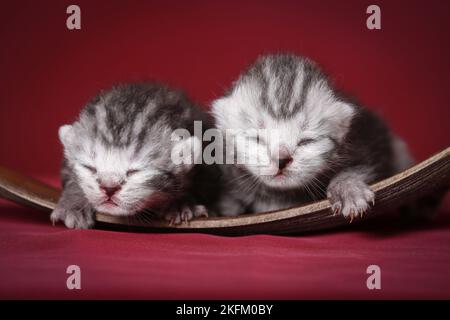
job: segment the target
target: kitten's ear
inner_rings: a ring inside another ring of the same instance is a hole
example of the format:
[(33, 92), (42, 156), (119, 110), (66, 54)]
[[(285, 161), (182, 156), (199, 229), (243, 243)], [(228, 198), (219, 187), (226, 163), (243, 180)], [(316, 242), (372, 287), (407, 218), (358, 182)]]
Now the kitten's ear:
[(64, 125), (59, 128), (59, 138), (64, 147), (66, 147), (70, 145), (74, 139), (73, 126), (71, 125)]
[(176, 166), (176, 172), (187, 172), (196, 164), (201, 163), (202, 149), (202, 144), (199, 138), (195, 136), (189, 136), (181, 139), (175, 142), (172, 148), (171, 159)]
[(348, 131), (350, 127), (353, 118), (356, 112), (356, 108), (352, 105), (344, 102), (339, 101), (334, 103), (328, 108), (324, 111), (324, 115), (328, 120), (331, 127), (330, 129), (333, 133), (336, 138), (340, 141), (344, 138)]
[(239, 116), (239, 108), (233, 107), (233, 101), (231, 97), (222, 97), (212, 102), (211, 112), (215, 120), (217, 128), (221, 129), (224, 128), (232, 128), (236, 126), (236, 124), (240, 123), (238, 116)]

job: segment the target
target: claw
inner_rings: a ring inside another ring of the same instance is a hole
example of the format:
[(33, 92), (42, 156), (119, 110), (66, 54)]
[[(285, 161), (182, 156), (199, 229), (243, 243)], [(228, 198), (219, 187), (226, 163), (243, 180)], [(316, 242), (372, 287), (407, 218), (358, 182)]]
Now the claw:
[(336, 205), (332, 207), (333, 215), (334, 216), (338, 214), (339, 214), (341, 209), (339, 205)]

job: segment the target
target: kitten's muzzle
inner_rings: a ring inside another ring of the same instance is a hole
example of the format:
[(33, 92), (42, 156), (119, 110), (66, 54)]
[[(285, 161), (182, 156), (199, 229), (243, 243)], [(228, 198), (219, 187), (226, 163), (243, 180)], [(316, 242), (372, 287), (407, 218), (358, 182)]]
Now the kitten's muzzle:
[(290, 156), (289, 156), (285, 158), (280, 158), (278, 161), (278, 167), (279, 171), (281, 171), (287, 167), (293, 160), (294, 159)]
[(100, 185), (100, 189), (109, 197), (107, 198), (112, 198), (119, 190), (120, 192), (121, 186), (119, 185), (110, 186)]

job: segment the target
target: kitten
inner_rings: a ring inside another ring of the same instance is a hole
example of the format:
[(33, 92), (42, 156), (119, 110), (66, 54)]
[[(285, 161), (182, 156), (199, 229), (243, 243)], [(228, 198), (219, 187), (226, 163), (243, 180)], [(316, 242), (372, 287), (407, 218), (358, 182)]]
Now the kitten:
[[(248, 135), (248, 146), (236, 144), (234, 157), (250, 150), (249, 159), (269, 159), (264, 163), (221, 166), (228, 181), (218, 209), (222, 215), (235, 215), (246, 212), (262, 212), (291, 207), (327, 196), (332, 205), (332, 210), (352, 219), (366, 212), (374, 201), (374, 194), (367, 184), (389, 176), (408, 167), (412, 163), (404, 143), (392, 133), (378, 116), (337, 92), (325, 74), (310, 60), (290, 54), (278, 54), (260, 57), (233, 85), (228, 94), (212, 103), (212, 111), (218, 128), (224, 131), (228, 129), (243, 130), (232, 138), (242, 135)], [(265, 129), (272, 133), (265, 135), (252, 136), (248, 129)]]
[[(94, 226), (94, 212), (99, 211), (113, 215), (132, 215), (141, 210), (150, 208), (172, 222), (177, 223), (198, 216), (207, 215), (206, 203), (213, 198), (203, 176), (214, 176), (215, 172), (213, 168), (193, 164), (193, 160), (199, 156), (202, 148), (200, 139), (193, 135), (186, 139), (172, 141), (172, 132), (176, 129), (185, 128), (192, 134), (195, 120), (201, 121), (205, 130), (212, 125), (211, 119), (180, 92), (161, 85), (148, 83), (115, 86), (111, 91), (102, 92), (86, 106), (75, 123), (62, 126), (59, 130), (59, 136), (64, 148), (64, 159), (61, 173), (63, 189), (62, 195), (51, 217), (52, 222), (63, 221), (68, 228), (88, 228)], [(171, 152), (173, 148), (187, 148), (184, 157), (191, 157), (180, 164), (176, 164), (172, 161)]]

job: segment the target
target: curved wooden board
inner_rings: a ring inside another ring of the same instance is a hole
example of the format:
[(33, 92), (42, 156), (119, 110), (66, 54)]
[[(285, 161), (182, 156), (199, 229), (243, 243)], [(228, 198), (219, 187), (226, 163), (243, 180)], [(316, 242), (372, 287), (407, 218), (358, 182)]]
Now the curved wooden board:
[[(265, 213), (242, 215), (235, 217), (213, 217), (195, 220), (177, 225), (170, 225), (165, 221), (144, 219), (140, 217), (118, 217), (97, 213), (96, 218), (98, 227), (138, 231), (161, 232), (200, 232), (229, 235), (260, 234), (288, 234), (327, 229), (348, 224), (348, 220), (339, 215), (334, 216), (330, 208), (329, 200), (323, 200), (294, 208)], [(391, 209), (402, 205), (429, 194), (436, 194), (450, 187), (450, 147), (424, 161), (396, 175), (376, 183), (371, 186), (376, 195), (376, 204), (366, 216), (372, 216), (382, 213), (385, 208)], [(0, 167), (0, 196), (25, 205), (49, 211), (53, 209), (60, 195), (60, 190), (51, 187), (36, 180), (22, 175), (5, 168)]]

